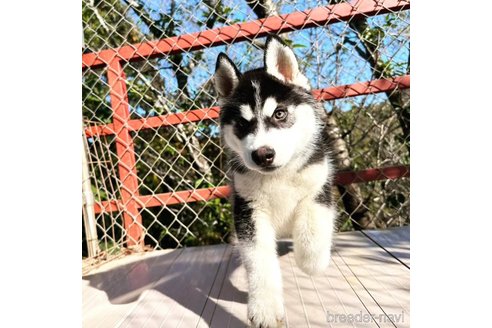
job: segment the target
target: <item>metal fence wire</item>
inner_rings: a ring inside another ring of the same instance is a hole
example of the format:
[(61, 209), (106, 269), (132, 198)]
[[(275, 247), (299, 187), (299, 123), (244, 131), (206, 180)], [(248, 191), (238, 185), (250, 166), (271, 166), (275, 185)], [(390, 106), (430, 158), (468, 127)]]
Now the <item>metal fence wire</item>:
[(152, 0), (82, 0), (83, 40), (82, 73), (84, 151), (87, 161), (87, 179), (83, 228), (83, 257), (93, 263), (131, 252), (227, 242), (231, 236), (231, 209), (227, 199), (227, 164), (219, 136), (217, 99), (212, 83), (217, 55), (225, 51), (242, 71), (262, 66), (262, 50), (267, 34), (278, 34), (292, 47), (318, 98), (323, 102), (328, 114), (327, 132), (334, 145), (334, 161), (339, 171), (333, 192), (339, 200), (340, 230), (382, 228), (409, 224), (409, 95), (410, 77), (409, 2), (397, 0), (319, 1), (265, 0), (261, 1), (241, 0), (174, 1)]

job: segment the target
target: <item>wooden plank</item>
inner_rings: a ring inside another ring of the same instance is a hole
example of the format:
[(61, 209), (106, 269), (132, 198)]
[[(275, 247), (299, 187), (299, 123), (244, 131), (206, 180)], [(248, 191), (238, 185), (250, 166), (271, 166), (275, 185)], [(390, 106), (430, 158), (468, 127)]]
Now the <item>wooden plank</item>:
[(105, 326), (108, 327), (115, 327), (124, 315), (131, 310), (132, 304), (121, 305), (116, 309), (110, 302), (105, 292), (94, 287), (90, 286), (89, 282), (83, 279), (82, 284), (83, 295), (82, 314), (82, 327), (92, 328)]
[(222, 245), (185, 248), (179, 258), (174, 262), (164, 276), (161, 272), (162, 268), (159, 264), (151, 269), (160, 273), (161, 278), (156, 280), (156, 282), (141, 295), (135, 308), (122, 321), (120, 327), (187, 327), (196, 325), (207, 300), (208, 294), (221, 263), (226, 246)]
[(235, 328), (248, 327), (247, 310), (247, 280), (245, 267), (241, 265), (239, 255), (236, 250), (231, 253), (231, 259), (222, 285), (220, 291), (218, 298), (214, 300), (216, 303), (210, 325), (211, 328), (223, 328), (228, 327)]
[[(394, 279), (392, 285), (399, 286), (404, 290), (409, 291), (409, 270), (396, 259), (385, 251), (385, 250), (366, 237), (367, 238), (356, 238), (356, 240), (352, 241), (353, 247), (340, 247), (337, 250), (344, 262), (356, 273), (363, 270), (372, 270), (365, 273), (373, 273), (376, 275), (382, 275), (388, 278)], [(346, 244), (347, 240), (347, 236), (345, 235), (340, 238)], [(354, 232), (364, 237), (365, 235), (359, 232)]]
[(410, 268), (410, 226), (405, 227), (391, 228), (384, 230), (364, 230), (363, 233), (397, 259)]
[(199, 322), (196, 328), (206, 328), (210, 327), (212, 320), (213, 315), (217, 307), (220, 294), (223, 288), (225, 280), (230, 278), (227, 276), (230, 265), (231, 265), (233, 248), (232, 246), (227, 246), (226, 251), (223, 258), (223, 262), (221, 266), (211, 289), (209, 295), (207, 302), (203, 311)]
[[(202, 292), (200, 296), (203, 297), (200, 304), (197, 304), (196, 310), (200, 310), (193, 313), (189, 312), (190, 308), (183, 312), (180, 324), (176, 327), (194, 327), (198, 325), (206, 305), (206, 304), (210, 302), (210, 295), (214, 284), (217, 278), (217, 276), (223, 267), (227, 267), (228, 261), (230, 257), (227, 254), (230, 247), (229, 245), (218, 245), (213, 247), (221, 251), (221, 255), (218, 264), (216, 260), (213, 260), (213, 263), (217, 263), (217, 269), (209, 269), (206, 267), (201, 269), (211, 272), (202, 272), (201, 270), (194, 273), (193, 275), (194, 277), (197, 273), (202, 276), (209, 276), (209, 279), (201, 279), (202, 283), (198, 284), (197, 282), (196, 286), (201, 286), (203, 287), (198, 287)], [(211, 260), (212, 256), (210, 253), (207, 253), (207, 262)]]
[[(167, 274), (167, 270), (171, 267), (173, 262), (180, 256), (182, 250), (173, 250), (169, 251), (158, 251), (151, 253), (137, 254), (129, 256), (125, 258), (108, 263), (87, 275), (83, 277), (83, 300), (82, 317), (83, 327), (115, 327), (127, 313), (132, 311), (139, 296), (153, 284), (160, 277)], [(155, 263), (159, 263), (161, 269), (159, 273), (147, 270), (157, 265)]]
[(395, 326), (400, 327), (410, 327), (410, 312), (409, 305), (410, 301), (409, 296), (409, 286), (405, 286), (405, 281), (409, 284), (409, 277), (401, 277), (401, 270), (395, 270), (396, 265), (402, 267), (395, 262), (391, 265), (367, 265), (349, 266), (352, 272), (357, 278), (385, 314), (380, 320), (392, 321)]
[[(377, 327), (374, 321), (370, 320), (364, 323), (342, 322), (329, 322), (328, 318), (328, 314), (354, 315), (359, 314), (370, 315), (361, 299), (356, 293), (357, 285), (354, 289), (333, 261), (323, 275), (317, 276), (308, 276), (297, 267), (294, 256), (292, 252), (292, 241), (281, 241), (285, 253), (287, 249), (291, 251), (280, 257), (284, 286), (284, 293), (286, 312), (286, 326), (292, 327)], [(366, 297), (366, 301), (370, 303), (374, 308), (375, 304), (374, 301)]]
[[(363, 286), (367, 293), (377, 304), (380, 309), (378, 312), (370, 312), (379, 315), (378, 324), (382, 326), (384, 325), (402, 327), (409, 327), (410, 323), (409, 301), (409, 277), (410, 271), (398, 261), (376, 244), (367, 238), (356, 238), (348, 239), (349, 235), (341, 235), (340, 240), (341, 244), (338, 245), (337, 252), (341, 259), (340, 266), (344, 266), (347, 275), (351, 275)], [(343, 247), (348, 244), (351, 247)]]
[(341, 314), (346, 316), (353, 315), (368, 316), (370, 315), (365, 304), (361, 300), (355, 290), (351, 285), (333, 259), (338, 257), (334, 253), (330, 265), (324, 275), (311, 277), (314, 289), (321, 302), (326, 318), (327, 326), (332, 327), (377, 327), (376, 323), (372, 320), (365, 322), (359, 322), (356, 324), (353, 322), (333, 322), (333, 317), (329, 318), (328, 315)]
[(290, 252), (293, 250), (291, 241), (281, 241), (279, 244), (279, 253), (282, 254), (279, 258), (282, 273), (283, 291), (285, 314), (285, 322), (287, 327), (308, 327), (308, 319), (306, 316), (306, 310), (303, 297), (302, 296), (301, 287), (294, 272), (294, 268), (289, 256)]
[[(247, 327), (247, 286), (246, 273), (231, 245), (218, 245), (149, 253), (112, 262), (83, 278), (83, 327)], [(408, 327), (410, 323), (409, 316), (409, 270), (382, 248), (360, 232), (338, 233), (334, 238), (334, 250), (331, 264), (324, 274), (313, 277), (307, 276), (297, 267), (292, 250), (292, 241), (279, 241), (280, 264), (282, 270), (287, 327)], [(359, 316), (356, 322), (333, 320), (333, 315)], [(398, 240), (403, 240), (406, 232), (394, 230), (392, 234), (399, 234)], [(392, 316), (403, 315), (403, 321), (390, 320)], [(369, 322), (361, 321), (363, 315)], [(326, 316), (331, 313), (331, 322)], [(388, 243), (393, 236), (385, 239)], [(403, 241), (401, 247), (406, 247)]]
[[(353, 312), (352, 312), (347, 315), (357, 316), (363, 308), (370, 316), (370, 320), (373, 320), (377, 327), (395, 327), (389, 320), (374, 320), (374, 317), (387, 317), (383, 311), (380, 307), (377, 302), (367, 291), (362, 283), (357, 278), (350, 269), (341, 259), (338, 255), (333, 257), (333, 263), (340, 271), (344, 278), (348, 283), (353, 291), (356, 295), (361, 305), (359, 309), (357, 309)], [(355, 326), (357, 327), (362, 323), (354, 322)], [(336, 324), (340, 324), (337, 320)], [(333, 313), (334, 316), (338, 313)], [(334, 324), (335, 328), (338, 326)]]

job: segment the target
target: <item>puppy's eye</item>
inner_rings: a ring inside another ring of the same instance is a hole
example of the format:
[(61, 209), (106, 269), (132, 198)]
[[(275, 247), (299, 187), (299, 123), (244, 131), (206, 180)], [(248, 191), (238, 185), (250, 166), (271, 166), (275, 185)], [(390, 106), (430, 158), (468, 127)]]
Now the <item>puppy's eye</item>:
[(287, 116), (288, 113), (286, 109), (284, 108), (277, 108), (273, 114), (273, 117), (277, 120), (284, 120)]

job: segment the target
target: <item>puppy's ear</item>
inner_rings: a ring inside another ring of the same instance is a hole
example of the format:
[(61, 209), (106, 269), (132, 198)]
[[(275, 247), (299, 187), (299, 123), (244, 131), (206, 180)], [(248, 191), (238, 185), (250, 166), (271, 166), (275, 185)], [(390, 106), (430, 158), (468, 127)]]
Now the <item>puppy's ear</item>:
[(214, 76), (214, 85), (219, 97), (227, 97), (231, 95), (234, 90), (237, 86), (241, 75), (238, 69), (227, 55), (221, 52), (218, 56), (216, 64), (216, 68)]
[(311, 89), (308, 80), (299, 70), (298, 63), (293, 51), (283, 43), (281, 39), (276, 36), (269, 36), (267, 39), (265, 49), (265, 56), (264, 60), (267, 73), (268, 73), (285, 82), (294, 84), (309, 90)]

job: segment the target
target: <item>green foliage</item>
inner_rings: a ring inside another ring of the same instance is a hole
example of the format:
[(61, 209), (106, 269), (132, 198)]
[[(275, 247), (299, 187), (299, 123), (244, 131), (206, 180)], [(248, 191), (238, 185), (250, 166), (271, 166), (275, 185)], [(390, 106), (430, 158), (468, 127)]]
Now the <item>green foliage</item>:
[[(381, 167), (395, 165), (409, 164), (410, 155), (406, 146), (407, 140), (403, 139), (401, 129), (391, 106), (386, 101), (366, 106), (354, 106), (349, 110), (344, 112), (336, 110), (333, 114), (336, 118), (349, 150), (353, 168), (357, 170), (369, 167)], [(377, 227), (384, 227), (409, 223), (409, 192), (410, 184), (409, 179), (405, 178), (396, 181), (386, 180), (359, 184), (364, 202), (363, 206), (367, 207), (374, 218)], [(341, 210), (340, 219), (342, 223), (340, 230), (344, 231), (353, 229), (347, 213)], [(340, 208), (344, 208), (341, 201)]]
[(104, 240), (106, 241), (100, 241), (99, 244), (99, 248), (101, 251), (105, 252), (109, 255), (114, 255), (118, 254), (121, 250), (120, 246), (113, 241), (109, 240)]
[(94, 196), (95, 201), (100, 202), (100, 201), (104, 201), (109, 199), (107, 194), (105, 190), (97, 189), (95, 185), (93, 184), (91, 184), (91, 189)]

